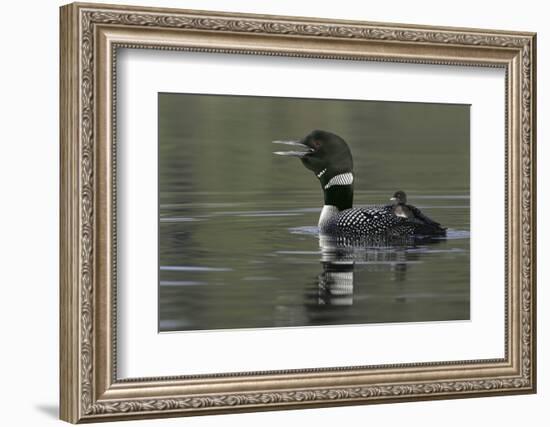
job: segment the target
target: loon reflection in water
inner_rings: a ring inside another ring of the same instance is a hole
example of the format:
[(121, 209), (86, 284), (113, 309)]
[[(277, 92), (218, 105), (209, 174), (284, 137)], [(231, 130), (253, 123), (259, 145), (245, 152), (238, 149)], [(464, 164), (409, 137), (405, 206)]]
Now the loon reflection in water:
[[(371, 272), (382, 271), (390, 273), (392, 282), (405, 282), (408, 264), (418, 262), (420, 253), (415, 251), (427, 249), (425, 244), (442, 242), (443, 239), (428, 238), (421, 239), (409, 238), (396, 245), (394, 240), (391, 246), (381, 242), (365, 241), (358, 242), (345, 238), (319, 234), (319, 244), (321, 251), (321, 258), (322, 272), (318, 275), (316, 284), (312, 288), (311, 293), (306, 296), (306, 306), (310, 306), (311, 314), (316, 318), (323, 314), (316, 311), (314, 306), (352, 306), (354, 298), (355, 263), (362, 264), (362, 270)], [(420, 242), (423, 246), (417, 246)]]
[(417, 208), (407, 205), (397, 205), (403, 210), (407, 210), (411, 215), (399, 215), (393, 205), (363, 207), (353, 208), (353, 184), (354, 180), (352, 155), (347, 143), (339, 136), (329, 132), (320, 130), (315, 130), (299, 141), (273, 141), (274, 143), (291, 145), (300, 149), (299, 151), (279, 151), (274, 154), (300, 158), (304, 166), (315, 173), (320, 182), (324, 195), (324, 204), (319, 221), (319, 234), (332, 235), (355, 239), (383, 239), (406, 238), (412, 236), (445, 236), (446, 229), (420, 212)]

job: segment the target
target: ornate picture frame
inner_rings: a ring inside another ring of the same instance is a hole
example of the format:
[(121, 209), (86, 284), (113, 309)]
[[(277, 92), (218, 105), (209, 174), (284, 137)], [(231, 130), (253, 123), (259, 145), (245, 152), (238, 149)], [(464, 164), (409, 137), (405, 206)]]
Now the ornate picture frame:
[[(360, 22), (76, 3), (61, 7), (60, 134), (61, 138), (60, 301), (60, 353), (61, 419), (72, 423), (297, 408), (528, 393), (536, 392), (536, 191), (535, 148), (536, 36), (531, 33)], [(118, 48), (166, 50), (350, 60), (493, 67), (505, 69), (506, 138), (505, 289), (505, 358), (493, 359), (372, 366), (344, 366), (332, 368), (172, 377), (117, 379), (116, 336), (117, 293), (116, 288), (117, 249), (116, 230), (116, 64)]]

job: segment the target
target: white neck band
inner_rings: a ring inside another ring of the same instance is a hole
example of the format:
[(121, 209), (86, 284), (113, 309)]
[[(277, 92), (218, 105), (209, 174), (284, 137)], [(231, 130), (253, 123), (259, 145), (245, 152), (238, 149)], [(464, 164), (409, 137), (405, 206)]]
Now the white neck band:
[(333, 186), (340, 185), (349, 185), (353, 183), (353, 174), (350, 172), (346, 173), (345, 173), (337, 175), (330, 179), (330, 180), (324, 187), (324, 189), (327, 189)]

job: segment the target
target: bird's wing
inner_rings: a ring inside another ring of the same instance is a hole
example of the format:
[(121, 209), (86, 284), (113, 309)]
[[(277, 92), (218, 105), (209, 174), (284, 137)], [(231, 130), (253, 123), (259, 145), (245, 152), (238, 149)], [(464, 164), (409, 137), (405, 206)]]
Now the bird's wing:
[(435, 226), (441, 227), (441, 224), (433, 220), (421, 212), (420, 209), (416, 208), (416, 207), (411, 205), (407, 205), (407, 206), (411, 211), (414, 215), (415, 218), (427, 224)]

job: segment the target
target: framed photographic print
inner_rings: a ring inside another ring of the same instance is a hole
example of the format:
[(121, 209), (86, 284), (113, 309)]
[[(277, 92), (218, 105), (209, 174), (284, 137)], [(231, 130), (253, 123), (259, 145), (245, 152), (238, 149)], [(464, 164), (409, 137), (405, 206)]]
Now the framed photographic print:
[(72, 423), (142, 418), (527, 393), (536, 391), (535, 288), (535, 34), (514, 32), (87, 4), (73, 4), (61, 7), (61, 418)]

